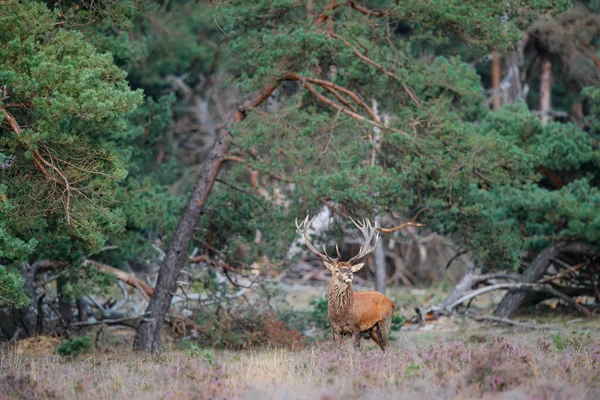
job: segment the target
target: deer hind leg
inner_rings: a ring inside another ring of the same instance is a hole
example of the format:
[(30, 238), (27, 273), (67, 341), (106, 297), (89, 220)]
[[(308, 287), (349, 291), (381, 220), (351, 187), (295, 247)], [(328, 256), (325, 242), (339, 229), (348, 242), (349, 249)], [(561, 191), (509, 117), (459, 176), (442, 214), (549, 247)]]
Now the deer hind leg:
[(392, 314), (389, 314), (385, 319), (378, 322), (377, 324), (379, 327), (378, 331), (380, 332), (380, 336), (382, 344), (379, 346), (381, 347), (383, 351), (385, 351), (385, 347), (387, 347), (389, 343), (389, 333), (391, 328)]
[(378, 321), (378, 323), (374, 325), (370, 332), (370, 335), (373, 340), (378, 346), (384, 350), (383, 341), (381, 330)]

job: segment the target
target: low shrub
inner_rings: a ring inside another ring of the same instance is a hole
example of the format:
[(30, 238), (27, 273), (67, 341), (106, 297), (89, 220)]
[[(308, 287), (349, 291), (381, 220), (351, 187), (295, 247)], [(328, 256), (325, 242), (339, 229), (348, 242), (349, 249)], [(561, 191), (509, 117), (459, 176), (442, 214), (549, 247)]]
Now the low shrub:
[(66, 357), (74, 357), (85, 353), (89, 353), (93, 351), (93, 344), (90, 338), (86, 336), (83, 336), (63, 341), (57, 350), (59, 355)]

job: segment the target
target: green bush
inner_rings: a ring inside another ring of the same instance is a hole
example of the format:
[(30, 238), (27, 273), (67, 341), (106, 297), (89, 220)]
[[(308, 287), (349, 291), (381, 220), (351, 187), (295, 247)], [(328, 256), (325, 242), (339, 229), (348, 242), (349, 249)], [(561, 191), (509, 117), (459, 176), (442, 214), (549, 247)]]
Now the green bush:
[(90, 338), (86, 336), (77, 337), (76, 338), (63, 341), (57, 350), (59, 355), (66, 357), (74, 357), (83, 354), (92, 352), (93, 348), (93, 344)]
[(199, 346), (193, 343), (189, 345), (188, 354), (190, 357), (203, 359), (209, 363), (213, 363), (213, 354), (211, 350), (209, 349), (204, 349)]
[(391, 325), (391, 330), (394, 331), (399, 331), (405, 320), (405, 318), (404, 317), (400, 315), (394, 314), (392, 318)]
[(312, 308), (309, 314), (309, 321), (315, 324), (316, 327), (322, 330), (326, 330), (330, 327), (329, 323), (328, 314), (328, 301), (326, 297), (322, 297), (318, 299), (312, 299), (309, 303), (312, 307)]

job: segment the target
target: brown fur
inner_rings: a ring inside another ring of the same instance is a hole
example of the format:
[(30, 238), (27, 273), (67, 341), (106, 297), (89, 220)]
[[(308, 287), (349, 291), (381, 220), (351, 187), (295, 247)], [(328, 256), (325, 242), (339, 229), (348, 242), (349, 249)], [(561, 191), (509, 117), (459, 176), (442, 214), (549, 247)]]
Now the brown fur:
[(362, 265), (352, 267), (340, 261), (337, 265), (325, 264), (332, 274), (328, 289), (328, 313), (329, 321), (332, 327), (334, 340), (339, 344), (343, 335), (352, 335), (355, 347), (360, 348), (360, 334), (367, 331), (384, 352), (388, 342), (392, 314), (395, 307), (393, 301), (379, 292), (353, 292), (352, 287), (352, 270), (358, 270)]

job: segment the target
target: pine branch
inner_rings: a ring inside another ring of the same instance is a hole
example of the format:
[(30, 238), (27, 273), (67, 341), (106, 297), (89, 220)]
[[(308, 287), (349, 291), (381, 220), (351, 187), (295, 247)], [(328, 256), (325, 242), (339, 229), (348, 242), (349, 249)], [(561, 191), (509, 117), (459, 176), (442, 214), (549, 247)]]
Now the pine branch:
[(422, 107), (421, 103), (412, 90), (395, 74), (387, 70), (382, 66), (373, 60), (367, 57), (349, 42), (338, 35), (330, 31), (329, 36), (336, 39), (341, 41), (348, 47), (363, 61), (373, 66), (382, 72), (386, 75), (392, 78), (398, 82), (414, 103), (418, 108)]
[[(315, 97), (322, 102), (347, 115), (359, 121), (364, 122), (377, 127), (383, 130), (395, 132), (410, 137), (408, 134), (402, 131), (383, 125), (375, 120), (370, 119), (346, 108), (342, 106), (318, 92), (310, 81), (322, 81), (311, 78), (305, 78), (296, 73), (289, 73), (285, 79), (298, 81), (302, 82), (304, 87)], [(324, 83), (320, 83), (319, 86), (325, 85)], [(327, 82), (326, 80), (321, 82)]]

